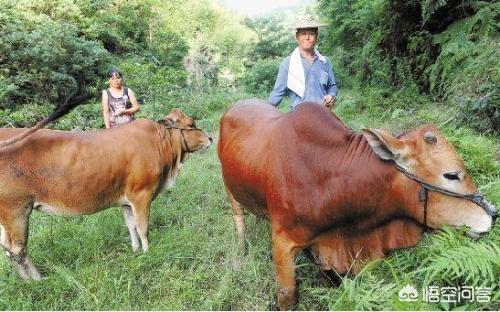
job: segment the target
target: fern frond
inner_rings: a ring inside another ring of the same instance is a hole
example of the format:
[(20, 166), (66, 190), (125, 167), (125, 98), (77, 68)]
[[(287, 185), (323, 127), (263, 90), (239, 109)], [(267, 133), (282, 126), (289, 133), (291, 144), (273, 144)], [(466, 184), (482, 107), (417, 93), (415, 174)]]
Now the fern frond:
[(465, 244), (460, 242), (448, 230), (435, 237), (432, 248), (434, 252), (424, 259), (416, 273), (425, 274), (424, 285), (434, 284), (439, 281), (451, 284), (486, 285), (491, 285), (497, 282), (496, 278), (500, 268), (500, 248), (495, 242), (491, 241), (472, 242), (469, 240)]
[(421, 5), (422, 13), (422, 19), (424, 23), (428, 21), (431, 15), (440, 8), (444, 6), (445, 6), (448, 1), (446, 0), (424, 0)]

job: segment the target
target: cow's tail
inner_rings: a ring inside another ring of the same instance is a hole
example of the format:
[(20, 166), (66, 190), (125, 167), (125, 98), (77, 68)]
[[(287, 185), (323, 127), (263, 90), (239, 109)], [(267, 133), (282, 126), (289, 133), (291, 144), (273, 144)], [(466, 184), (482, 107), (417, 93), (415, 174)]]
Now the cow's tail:
[(74, 108), (90, 97), (88, 93), (79, 94), (81, 90), (80, 86), (77, 91), (73, 92), (62, 104), (58, 105), (55, 109), (49, 116), (44, 119), (40, 121), (34, 126), (28, 129), (24, 132), (8, 140), (0, 141), (0, 148), (6, 147), (22, 140), (38, 130), (44, 127), (63, 116), (70, 112)]

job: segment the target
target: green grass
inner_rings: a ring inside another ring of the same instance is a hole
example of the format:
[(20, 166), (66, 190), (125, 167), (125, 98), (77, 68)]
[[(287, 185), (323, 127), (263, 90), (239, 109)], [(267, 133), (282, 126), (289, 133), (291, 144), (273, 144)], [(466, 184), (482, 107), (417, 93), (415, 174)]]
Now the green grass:
[[(214, 147), (190, 156), (173, 189), (159, 196), (153, 203), (150, 225), (150, 251), (146, 254), (132, 252), (120, 208), (112, 208), (92, 216), (65, 218), (53, 217), (34, 212), (32, 216), (29, 250), (33, 261), (44, 277), (41, 282), (24, 283), (4, 256), (0, 257), (0, 309), (5, 310), (266, 310), (277, 288), (271, 254), (270, 224), (249, 214), (246, 218), (249, 249), (244, 254), (238, 248), (229, 205), (223, 188), (218, 161)], [(500, 252), (498, 248), (500, 229), (497, 223), (492, 232), (477, 242), (466, 237), (459, 231), (446, 230), (423, 240), (416, 248), (394, 252), (389, 258), (369, 262), (358, 276), (343, 277), (340, 287), (332, 287), (321, 278), (318, 267), (302, 254), (297, 259), (300, 299), (299, 310), (373, 310), (500, 309), (498, 286)], [(496, 206), (500, 206), (500, 189), (497, 138), (484, 136), (465, 128), (458, 128), (447, 122), (453, 109), (444, 104), (418, 103), (409, 114), (403, 100), (392, 98), (393, 103), (380, 109), (377, 95), (363, 96), (357, 93), (344, 92), (339, 102), (338, 114), (354, 129), (365, 127), (383, 128), (398, 132), (422, 122), (446, 123), (443, 132), (464, 158), (475, 181), (480, 182), (480, 188)], [(216, 138), (219, 119), (224, 108), (237, 99), (252, 96), (228, 91), (201, 95), (188, 94), (178, 101), (158, 101), (144, 104), (141, 114), (156, 119), (174, 107), (180, 107), (201, 119), (198, 124)], [(421, 302), (405, 303), (398, 300), (398, 291), (407, 284), (413, 284), (420, 292), (424, 285), (458, 285), (465, 284), (495, 286), (493, 302), (481, 304), (471, 303), (456, 306)]]

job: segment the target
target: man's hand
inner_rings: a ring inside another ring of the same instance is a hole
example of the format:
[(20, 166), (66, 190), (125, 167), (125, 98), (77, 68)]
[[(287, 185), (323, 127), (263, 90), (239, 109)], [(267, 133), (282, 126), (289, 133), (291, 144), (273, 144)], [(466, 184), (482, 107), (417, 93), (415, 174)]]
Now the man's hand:
[(324, 105), (328, 108), (331, 109), (335, 106), (335, 98), (331, 95), (326, 95), (323, 100)]

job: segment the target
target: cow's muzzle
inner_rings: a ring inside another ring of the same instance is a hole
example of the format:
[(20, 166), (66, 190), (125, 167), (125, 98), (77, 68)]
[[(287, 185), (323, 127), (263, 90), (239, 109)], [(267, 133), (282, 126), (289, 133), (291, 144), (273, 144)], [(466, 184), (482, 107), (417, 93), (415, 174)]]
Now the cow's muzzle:
[(492, 218), (490, 220), (490, 225), (488, 229), (488, 230), (481, 232), (475, 232), (471, 230), (467, 232), (467, 236), (468, 236), (474, 239), (478, 239), (482, 236), (488, 233), (491, 228), (495, 222), (498, 216), (498, 213), (496, 209), (493, 204), (492, 204), (488, 201), (479, 193), (475, 193), (471, 196), (473, 197), (477, 194), (480, 195), (475, 198), (469, 199), (472, 201), (482, 208), (486, 213), (488, 218)]
[(428, 229), (427, 222), (427, 211), (428, 191), (438, 192), (442, 194), (470, 201), (481, 207), (486, 213), (486, 214), (492, 218), (492, 223), (497, 217), (497, 211), (493, 205), (488, 201), (484, 197), (479, 191), (477, 191), (471, 194), (464, 194), (458, 193), (448, 190), (427, 182), (417, 177), (398, 164), (397, 162), (393, 161), (394, 167), (401, 172), (411, 179), (417, 182), (421, 185), (421, 189), (419, 197), (420, 201), (424, 201), (424, 229), (427, 233)]
[(490, 216), (494, 219), (496, 219), (498, 214), (496, 208), (490, 202), (485, 199), (483, 195), (479, 192), (476, 192), (468, 196), (469, 198), (465, 197), (479, 206)]

